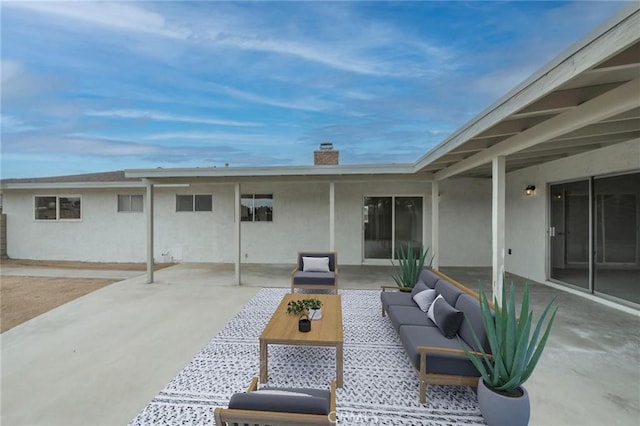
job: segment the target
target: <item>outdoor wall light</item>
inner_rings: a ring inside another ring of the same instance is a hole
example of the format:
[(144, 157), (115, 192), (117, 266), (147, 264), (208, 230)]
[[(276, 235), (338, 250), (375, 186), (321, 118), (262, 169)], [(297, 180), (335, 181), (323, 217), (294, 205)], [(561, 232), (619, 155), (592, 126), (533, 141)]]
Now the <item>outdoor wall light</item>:
[(534, 194), (536, 188), (535, 185), (528, 185), (525, 189), (525, 194), (529, 196)]

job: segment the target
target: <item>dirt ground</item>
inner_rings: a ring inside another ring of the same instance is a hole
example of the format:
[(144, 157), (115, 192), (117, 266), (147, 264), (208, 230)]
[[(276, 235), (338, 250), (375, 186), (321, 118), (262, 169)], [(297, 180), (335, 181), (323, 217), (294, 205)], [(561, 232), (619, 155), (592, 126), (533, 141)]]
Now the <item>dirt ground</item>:
[[(0, 334), (54, 308), (118, 281), (114, 279), (104, 279), (41, 277), (8, 276), (2, 275), (0, 279)], [(80, 269), (88, 269), (142, 271), (146, 270), (146, 265), (138, 263), (102, 263), (58, 261), (39, 261), (8, 259), (1, 262), (0, 267), (30, 267)], [(159, 270), (172, 264), (157, 264), (154, 269)]]

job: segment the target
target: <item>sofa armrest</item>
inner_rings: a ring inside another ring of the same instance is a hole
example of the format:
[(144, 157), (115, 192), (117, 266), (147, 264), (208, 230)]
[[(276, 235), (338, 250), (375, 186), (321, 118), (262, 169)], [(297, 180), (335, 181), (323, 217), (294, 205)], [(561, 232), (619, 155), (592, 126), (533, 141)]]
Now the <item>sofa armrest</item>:
[[(419, 346), (416, 348), (420, 355), (437, 354), (442, 354), (446, 355), (447, 354), (466, 355), (465, 351), (461, 349), (448, 348), (427, 346)], [(479, 356), (483, 356), (484, 354), (480, 352), (471, 351), (471, 353), (475, 354)], [(491, 354), (486, 354), (486, 356), (491, 357)]]
[(291, 276), (293, 276), (295, 273), (299, 271), (299, 268), (297, 264), (292, 270), (291, 272)]
[(387, 290), (402, 291), (402, 288), (397, 286), (394, 286), (382, 285), (381, 288), (383, 292)]

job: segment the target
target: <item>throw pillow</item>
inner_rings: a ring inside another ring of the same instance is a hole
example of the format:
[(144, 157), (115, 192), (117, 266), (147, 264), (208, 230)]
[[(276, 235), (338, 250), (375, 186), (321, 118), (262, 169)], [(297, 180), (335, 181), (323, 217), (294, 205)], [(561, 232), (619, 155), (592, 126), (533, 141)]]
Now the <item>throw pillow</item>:
[(430, 307), (437, 296), (437, 292), (432, 289), (428, 289), (420, 292), (413, 296), (413, 300), (414, 300), (423, 312), (427, 312)]
[(329, 257), (303, 257), (303, 272), (329, 272)]
[(428, 310), (428, 316), (436, 325), (440, 330), (444, 336), (450, 339), (455, 337), (461, 325), (464, 318), (463, 312), (457, 310), (446, 302), (442, 295), (438, 295)]

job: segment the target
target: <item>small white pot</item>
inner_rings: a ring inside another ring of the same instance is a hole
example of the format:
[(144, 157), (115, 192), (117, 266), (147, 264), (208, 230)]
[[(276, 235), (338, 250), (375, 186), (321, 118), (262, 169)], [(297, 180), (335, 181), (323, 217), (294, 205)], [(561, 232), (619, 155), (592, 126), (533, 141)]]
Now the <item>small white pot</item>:
[(322, 313), (321, 308), (317, 309), (309, 309), (309, 318), (312, 320), (318, 320), (322, 318)]

